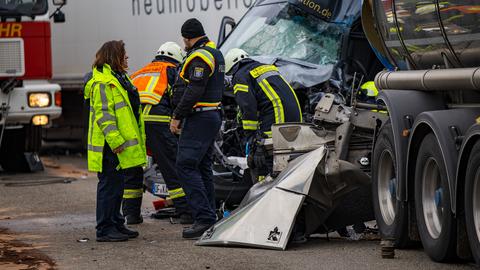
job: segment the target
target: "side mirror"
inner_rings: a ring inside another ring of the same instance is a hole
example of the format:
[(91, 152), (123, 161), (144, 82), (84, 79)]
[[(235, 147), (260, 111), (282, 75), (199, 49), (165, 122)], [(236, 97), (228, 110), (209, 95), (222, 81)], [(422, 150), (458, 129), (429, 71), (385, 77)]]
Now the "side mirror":
[(53, 0), (53, 5), (58, 6), (62, 6), (67, 4), (67, 0)]
[[(230, 17), (226, 16), (222, 18), (222, 20), (219, 33), (218, 40), (217, 44), (220, 45), (223, 43), (226, 38), (232, 31), (235, 28), (236, 24), (234, 19)], [(232, 28), (228, 31), (228, 35), (227, 32), (227, 26), (229, 26)]]
[(63, 23), (67, 20), (65, 20), (65, 14), (61, 11), (59, 10), (55, 12), (53, 16), (54, 22), (55, 23)]
[(61, 10), (63, 6), (67, 4), (67, 0), (52, 0), (54, 5), (57, 6), (58, 6), (54, 12), (48, 17), (50, 18), (54, 17), (54, 23), (64, 23), (65, 21), (65, 15)]

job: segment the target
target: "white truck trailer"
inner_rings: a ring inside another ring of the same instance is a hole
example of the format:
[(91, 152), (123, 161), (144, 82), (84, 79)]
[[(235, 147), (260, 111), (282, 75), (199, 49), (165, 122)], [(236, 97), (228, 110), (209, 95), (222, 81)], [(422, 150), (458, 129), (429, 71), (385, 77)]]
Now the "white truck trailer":
[(129, 71), (133, 72), (152, 60), (157, 49), (163, 42), (174, 41), (183, 46), (180, 30), (181, 26), (185, 20), (194, 17), (198, 18), (204, 26), (206, 33), (213, 41), (217, 40), (218, 30), (222, 19), (225, 15), (238, 20), (255, 0), (99, 0), (83, 0), (79, 1), (70, 1), (63, 9), (67, 17), (66, 23), (52, 27), (53, 80), (62, 86), (62, 96), (63, 112), (61, 117), (53, 122), (53, 128), (44, 132), (44, 140), (72, 140), (80, 143), (83, 136), (84, 124), (81, 120), (83, 100), (83, 75), (90, 70), (96, 52), (103, 43), (109, 40), (124, 40), (129, 58)]

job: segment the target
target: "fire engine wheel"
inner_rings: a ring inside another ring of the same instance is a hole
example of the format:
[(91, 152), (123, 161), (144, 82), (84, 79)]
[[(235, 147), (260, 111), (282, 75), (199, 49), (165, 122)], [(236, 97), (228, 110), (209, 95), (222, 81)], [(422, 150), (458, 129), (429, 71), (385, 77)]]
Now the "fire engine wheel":
[(407, 246), (409, 241), (408, 234), (408, 215), (407, 206), (404, 202), (397, 200), (397, 188), (396, 165), (395, 151), (392, 126), (389, 120), (380, 129), (374, 149), (372, 172), (373, 186), (372, 184), (373, 203), (375, 214), (380, 233), (382, 237), (395, 239), (395, 245), (399, 248), (403, 248)]
[(465, 213), (467, 232), (473, 257), (478, 265), (480, 265), (480, 140), (473, 146), (467, 167), (465, 183)]
[(450, 261), (455, 258), (456, 234), (456, 223), (451, 209), (450, 192), (447, 177), (446, 169), (440, 147), (434, 134), (430, 132), (423, 140), (419, 149), (416, 163), (415, 174), (415, 201), (416, 215), (420, 237), (425, 251), (433, 261), (442, 262)]
[(26, 172), (30, 171), (29, 167), (24, 154), (26, 152), (38, 152), (41, 146), (42, 132), (41, 127), (27, 125), (19, 129), (9, 129), (5, 131), (3, 142), (1, 142), (0, 157), (0, 164), (5, 171), (16, 172)]

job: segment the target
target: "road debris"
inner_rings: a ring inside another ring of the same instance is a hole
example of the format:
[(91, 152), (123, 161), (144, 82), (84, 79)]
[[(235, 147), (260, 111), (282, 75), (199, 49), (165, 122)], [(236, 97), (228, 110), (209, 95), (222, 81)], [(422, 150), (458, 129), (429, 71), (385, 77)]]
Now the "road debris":
[(89, 241), (91, 239), (87, 238), (81, 238), (76, 241), (80, 243), (85, 243)]
[(10, 176), (0, 177), (0, 185), (11, 186), (32, 186), (39, 185), (54, 184), (61, 183), (68, 184), (72, 182), (77, 180), (76, 178), (68, 177), (47, 176), (34, 179), (32, 179), (32, 176), (19, 177), (19, 176), (12, 175)]

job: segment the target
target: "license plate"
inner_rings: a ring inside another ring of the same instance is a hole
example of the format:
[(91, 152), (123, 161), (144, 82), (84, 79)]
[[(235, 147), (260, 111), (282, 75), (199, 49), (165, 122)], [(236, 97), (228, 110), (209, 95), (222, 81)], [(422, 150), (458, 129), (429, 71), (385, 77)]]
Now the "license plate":
[(155, 183), (153, 187), (153, 193), (154, 195), (163, 196), (168, 196), (168, 190), (166, 184), (163, 184)]

